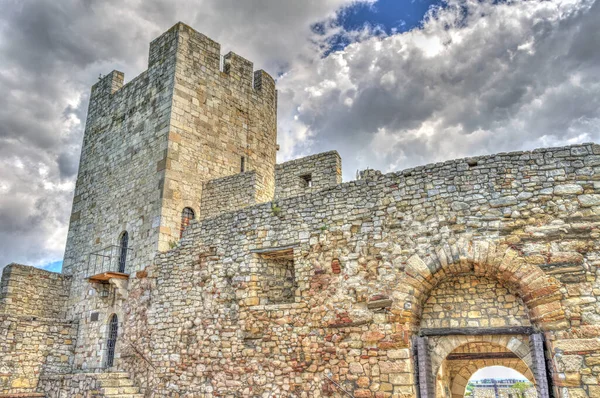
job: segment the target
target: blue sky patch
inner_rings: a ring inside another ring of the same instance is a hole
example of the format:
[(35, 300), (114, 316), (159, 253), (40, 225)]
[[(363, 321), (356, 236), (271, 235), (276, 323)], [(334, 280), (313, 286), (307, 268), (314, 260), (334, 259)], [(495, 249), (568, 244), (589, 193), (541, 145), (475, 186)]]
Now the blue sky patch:
[[(443, 0), (378, 0), (374, 5), (359, 4), (346, 8), (338, 14), (336, 24), (340, 25), (347, 31), (355, 31), (360, 30), (367, 26), (374, 28), (385, 34), (391, 34), (397, 32), (404, 32), (420, 26), (427, 11), (433, 6), (443, 6)], [(347, 38), (342, 35), (334, 37), (330, 43), (331, 47), (327, 50), (325, 55), (331, 52), (341, 50), (351, 42)], [(312, 29), (316, 32), (324, 32), (324, 26), (317, 24)]]
[(39, 267), (47, 271), (56, 272), (61, 272), (62, 268), (63, 261), (61, 260), (53, 262), (52, 262)]
[(419, 26), (424, 16), (432, 5), (442, 5), (442, 0), (379, 0), (373, 5), (358, 4), (347, 9), (338, 16), (338, 23), (343, 26), (346, 30), (357, 30), (362, 28), (366, 24), (381, 26), (388, 34), (395, 30), (399, 32), (407, 31), (417, 26)]

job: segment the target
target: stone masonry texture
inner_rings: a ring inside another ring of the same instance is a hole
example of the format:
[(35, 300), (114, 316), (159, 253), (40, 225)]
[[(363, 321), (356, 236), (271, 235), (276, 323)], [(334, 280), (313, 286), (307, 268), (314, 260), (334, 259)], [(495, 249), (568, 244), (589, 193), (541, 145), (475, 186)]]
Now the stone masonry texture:
[[(594, 143), (458, 159), (386, 174), (371, 169), (358, 173), (356, 181), (341, 182), (341, 158), (333, 151), (275, 165), (277, 95), (273, 79), (234, 52), (221, 57), (219, 44), (180, 22), (150, 44), (148, 70), (124, 85), (124, 74), (114, 71), (102, 78), (92, 90), (62, 275), (14, 264), (4, 269), (0, 298), (0, 396), (37, 393), (48, 397), (440, 397), (461, 398), (471, 375), (483, 367), (497, 365), (512, 367), (531, 381), (541, 397), (600, 397), (600, 146)], [(182, 212), (188, 206), (196, 216), (180, 238)], [(121, 245), (124, 231), (128, 236), (127, 251)]]

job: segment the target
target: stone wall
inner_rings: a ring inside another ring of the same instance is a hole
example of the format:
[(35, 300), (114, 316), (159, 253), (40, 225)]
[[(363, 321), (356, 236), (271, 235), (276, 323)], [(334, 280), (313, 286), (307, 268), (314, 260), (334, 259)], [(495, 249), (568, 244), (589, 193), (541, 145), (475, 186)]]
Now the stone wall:
[(0, 393), (23, 393), (36, 391), (40, 374), (49, 373), (59, 374), (70, 372), (73, 360), (77, 323), (65, 321), (66, 307), (72, 277), (18, 264), (10, 264), (4, 268), (0, 285)]
[(244, 172), (232, 176), (215, 179), (205, 183), (202, 193), (202, 198), (199, 218), (202, 219), (216, 216), (225, 212), (239, 210), (257, 203), (256, 198), (257, 191), (256, 181), (257, 177), (256, 172)]
[[(600, 146), (588, 144), (570, 147), (511, 153), (438, 163), (386, 175), (371, 172), (367, 177), (310, 194), (277, 200), (279, 211), (274, 213), (269, 202), (192, 224), (181, 246), (157, 257), (154, 265), (131, 282), (129, 301), (125, 307), (125, 337), (136, 350), (126, 352), (120, 366), (134, 375), (138, 384), (163, 395), (194, 393), (210, 396), (227, 393), (320, 396), (339, 393), (327, 376), (357, 397), (414, 396), (414, 380), (409, 341), (428, 320), (425, 311), (431, 292), (452, 277), (465, 282), (480, 278), (483, 290), (474, 289), (481, 297), (493, 285), (507, 304), (507, 323), (517, 319), (545, 332), (547, 349), (557, 361), (562, 355), (581, 355), (579, 373), (564, 365), (557, 366), (551, 373), (557, 395), (595, 396), (599, 374), (595, 364), (600, 338), (600, 314), (597, 305), (600, 211)], [(294, 303), (256, 305), (256, 285), (260, 282), (261, 266), (256, 253), (275, 252), (292, 246), (296, 286)], [(469, 312), (481, 310), (477, 299), (464, 308), (459, 324), (470, 324)], [(449, 352), (435, 356), (436, 370)], [(152, 365), (139, 360), (141, 353)], [(453, 287), (464, 292), (461, 282)]]
[(309, 193), (334, 186), (342, 182), (341, 158), (336, 151), (330, 151), (293, 160), (276, 165), (275, 172), (275, 197), (278, 199)]
[(8, 265), (4, 268), (0, 285), (0, 314), (23, 315), (48, 318), (64, 318), (66, 314), (66, 307), (71, 281), (71, 277), (28, 266), (13, 263)]
[(499, 281), (488, 278), (484, 278), (471, 274), (466, 274), (446, 279), (439, 283), (431, 292), (423, 308), (421, 327), (428, 328), (474, 327), (531, 326), (522, 299), (509, 292)]
[(104, 318), (117, 310), (111, 296), (103, 299), (98, 296), (97, 290), (103, 287), (90, 284), (86, 278), (98, 273), (118, 270), (119, 249), (115, 247), (98, 253), (109, 257), (90, 255), (109, 246), (120, 245), (120, 237), (124, 231), (128, 232), (130, 250), (124, 272), (131, 273), (150, 264), (158, 246), (160, 232), (161, 199), (165, 176), (165, 152), (167, 148), (175, 68), (177, 29), (172, 29), (151, 43), (147, 70), (123, 86), (123, 75), (116, 71), (104, 77), (92, 88), (73, 206), (62, 272), (73, 277), (70, 295), (68, 319), (79, 320), (78, 341), (74, 364), (77, 368), (100, 367), (103, 360), (102, 346), (106, 338), (102, 328), (88, 322), (90, 312), (99, 311)]
[[(89, 254), (107, 246), (120, 244), (119, 238), (124, 230), (129, 233), (129, 247), (135, 251), (130, 257), (127, 271), (131, 272), (150, 263), (158, 246), (162, 195), (161, 188), (164, 184), (164, 176), (174, 82), (177, 29), (172, 29), (151, 43), (148, 69), (126, 84), (122, 73), (114, 71), (104, 77), (92, 87), (77, 181), (63, 267), (63, 273), (76, 275), (76, 280), (81, 281), (88, 272)], [(75, 283), (72, 297), (79, 302), (83, 285)], [(117, 267), (115, 262), (106, 266)]]
[(38, 386), (40, 374), (58, 374), (70, 372), (74, 353), (77, 324), (50, 318), (42, 318), (4, 314), (0, 314), (0, 393), (18, 393), (35, 392)]
[(492, 387), (476, 387), (473, 391), (472, 398), (522, 398), (537, 398), (537, 394), (534, 388), (529, 388), (523, 392), (516, 389), (503, 387), (496, 389)]

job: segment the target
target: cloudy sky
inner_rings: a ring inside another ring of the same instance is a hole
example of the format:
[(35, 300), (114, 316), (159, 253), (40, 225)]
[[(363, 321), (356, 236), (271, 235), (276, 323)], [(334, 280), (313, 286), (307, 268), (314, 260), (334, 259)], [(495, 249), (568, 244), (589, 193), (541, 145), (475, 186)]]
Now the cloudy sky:
[(352, 180), (357, 170), (369, 167), (387, 172), (451, 158), (600, 140), (600, 28), (600, 0), (446, 0), (194, 0), (0, 0), (0, 237), (0, 266), (13, 261), (53, 269), (59, 268), (63, 253), (90, 87), (101, 74), (116, 69), (125, 72), (126, 82), (145, 69), (149, 42), (178, 21), (183, 21), (222, 44), (223, 53), (233, 49), (276, 77), (279, 90), (279, 161), (336, 148), (343, 158), (345, 180)]

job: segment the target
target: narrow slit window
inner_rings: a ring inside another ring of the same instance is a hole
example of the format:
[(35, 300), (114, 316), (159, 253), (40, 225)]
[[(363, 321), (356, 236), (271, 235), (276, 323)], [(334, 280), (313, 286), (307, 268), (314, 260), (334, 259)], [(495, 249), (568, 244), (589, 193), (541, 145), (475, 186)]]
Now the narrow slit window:
[(114, 314), (110, 317), (109, 326), (109, 330), (107, 342), (106, 368), (111, 368), (114, 364), (115, 354), (115, 350), (117, 341), (118, 331), (118, 318), (116, 314)]
[(240, 166), (240, 172), (245, 172), (245, 157), (243, 156), (241, 157)]
[(118, 268), (118, 272), (123, 273), (125, 272), (128, 250), (128, 240), (129, 240), (127, 231), (126, 231), (122, 233), (119, 244), (119, 249)]
[(183, 235), (183, 233), (185, 229), (189, 226), (190, 222), (195, 219), (195, 214), (192, 208), (187, 207), (183, 209), (182, 214), (181, 220), (180, 235), (180, 239)]

